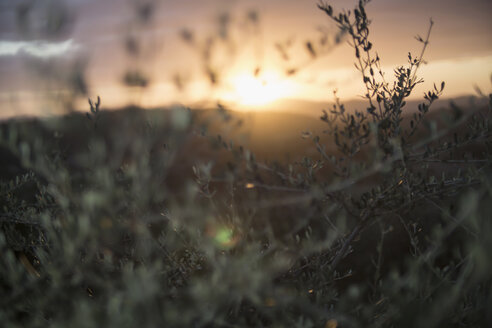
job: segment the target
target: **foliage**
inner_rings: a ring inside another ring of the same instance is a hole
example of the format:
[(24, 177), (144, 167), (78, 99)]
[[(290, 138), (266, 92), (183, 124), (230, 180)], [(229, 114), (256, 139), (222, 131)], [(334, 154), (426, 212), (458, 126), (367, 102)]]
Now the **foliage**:
[[(372, 48), (364, 0), (354, 10), (337, 13), (327, 3), (318, 5), (349, 38), (366, 91), (367, 108), (349, 113), (340, 101), (322, 114), (333, 148), (318, 136), (307, 134), (318, 150), (317, 156), (293, 163), (259, 163), (251, 152), (221, 137), (213, 137), (213, 124), (234, 124), (234, 117), (222, 107), (209, 117), (182, 107), (165, 112), (127, 110), (122, 117), (100, 110), (101, 101), (90, 102), (89, 120), (79, 115), (41, 121), (11, 122), (2, 126), (1, 143), (4, 151), (15, 153), (24, 171), (0, 183), (0, 276), (0, 320), (4, 326), (103, 327), (229, 327), (244, 326), (263, 327), (481, 327), (492, 320), (486, 309), (492, 307), (491, 262), (487, 252), (492, 248), (492, 223), (490, 219), (492, 193), (490, 119), (492, 95), (488, 109), (472, 106), (464, 110), (452, 104), (450, 110), (431, 116), (430, 107), (443, 91), (444, 83), (425, 94), (425, 99), (411, 119), (405, 119), (405, 101), (420, 81), (416, 74), (429, 41), (429, 33), (422, 41), (422, 53), (416, 57), (409, 54), (408, 65), (395, 68), (395, 81), (388, 83), (381, 69), (380, 58)], [(207, 149), (208, 141), (217, 148), (204, 155), (190, 155), (194, 150)]]

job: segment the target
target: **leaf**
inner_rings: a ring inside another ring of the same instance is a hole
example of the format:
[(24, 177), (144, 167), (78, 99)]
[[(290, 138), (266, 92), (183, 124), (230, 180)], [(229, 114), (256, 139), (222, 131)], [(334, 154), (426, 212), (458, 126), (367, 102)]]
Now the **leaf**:
[(288, 76), (295, 75), (297, 73), (297, 69), (295, 68), (290, 68), (292, 69), (288, 69), (286, 72), (286, 73)]
[(180, 34), (180, 37), (186, 42), (191, 44), (194, 43), (194, 33), (187, 29), (182, 29), (179, 34)]
[(261, 67), (256, 67), (256, 69), (254, 71), (254, 76), (257, 77), (260, 75), (261, 71)]
[(311, 132), (307, 131), (303, 131), (301, 134), (302, 138), (305, 139), (311, 138), (312, 134)]
[(306, 47), (308, 51), (313, 58), (316, 58), (317, 56), (316, 51), (315, 51), (313, 46), (311, 42), (309, 40), (306, 44)]

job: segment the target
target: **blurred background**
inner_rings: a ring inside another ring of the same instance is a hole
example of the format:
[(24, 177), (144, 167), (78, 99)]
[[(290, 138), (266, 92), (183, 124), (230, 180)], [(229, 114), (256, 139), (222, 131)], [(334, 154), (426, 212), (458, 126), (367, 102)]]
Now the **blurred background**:
[[(166, 106), (177, 103), (198, 108), (213, 106), (219, 102), (237, 110), (288, 109), (301, 111), (316, 107), (318, 112), (323, 105), (333, 100), (333, 90), (343, 101), (355, 101), (364, 93), (360, 75), (353, 65), (354, 54), (345, 37), (317, 6), (318, 1), (278, 0), (183, 0), (179, 1), (115, 0), (78, 0), (14, 1), (0, 0), (0, 118), (30, 115), (52, 115), (74, 110), (88, 110), (87, 97), (101, 96), (104, 108), (118, 108), (131, 104), (144, 107)], [(488, 0), (414, 0), (374, 0), (367, 7), (368, 16), (373, 18), (371, 39), (382, 60), (383, 68), (389, 78), (396, 66), (406, 64), (408, 52), (418, 56), (421, 45), (414, 37), (427, 34), (430, 17), (435, 23), (426, 57), (427, 64), (421, 67), (420, 75), (426, 81), (413, 92), (412, 99), (422, 98), (423, 92), (442, 81), (446, 81), (445, 98), (455, 98), (475, 94), (477, 88), (490, 93), (492, 66), (492, 2)], [(351, 9), (357, 2), (334, 0), (329, 2), (336, 9)]]

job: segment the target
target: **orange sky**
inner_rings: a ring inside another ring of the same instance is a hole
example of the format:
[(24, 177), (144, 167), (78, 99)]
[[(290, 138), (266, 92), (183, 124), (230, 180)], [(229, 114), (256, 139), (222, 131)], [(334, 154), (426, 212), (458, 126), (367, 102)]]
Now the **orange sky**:
[[(75, 63), (84, 68), (90, 95), (100, 94), (106, 106), (119, 106), (129, 102), (152, 106), (172, 102), (225, 101), (240, 107), (254, 108), (280, 97), (322, 102), (330, 102), (335, 88), (342, 99), (355, 98), (363, 92), (359, 76), (353, 65), (353, 51), (346, 43), (335, 47), (321, 57), (313, 61), (304, 46), (306, 41), (320, 39), (320, 27), (331, 35), (337, 31), (322, 11), (316, 8), (316, 1), (298, 0), (207, 0), (155, 1), (153, 18), (146, 24), (138, 23), (136, 9), (146, 1), (90, 0), (67, 0), (61, 12), (35, 5), (29, 18), (34, 22), (21, 34), (16, 20), (18, 9), (15, 4), (0, 3), (0, 117), (47, 112), (53, 107), (52, 95), (63, 93), (65, 75)], [(429, 63), (421, 68), (421, 76), (427, 81), (415, 91), (414, 98), (418, 98), (435, 82), (446, 81), (445, 97), (454, 97), (474, 93), (474, 85), (478, 85), (484, 92), (491, 92), (492, 56), (492, 2), (487, 0), (460, 1), (456, 0), (373, 0), (366, 9), (372, 19), (371, 38), (382, 59), (385, 70), (389, 75), (395, 66), (406, 63), (408, 51), (418, 53), (419, 45), (413, 36), (425, 34), (430, 16), (435, 24), (426, 58)], [(203, 52), (207, 37), (225, 33), (218, 28), (218, 17), (229, 17), (229, 27), (223, 41), (213, 48), (211, 65), (217, 70), (219, 83), (212, 86), (204, 71)], [(145, 91), (129, 90), (120, 83), (126, 70), (138, 70), (151, 82)], [(57, 14), (68, 14), (67, 24), (54, 36), (43, 33), (49, 21), (58, 18)], [(139, 54), (133, 57), (125, 51), (125, 39), (131, 34), (138, 40)], [(290, 39), (289, 62), (283, 59), (275, 44), (287, 44)], [(186, 44), (179, 35), (185, 29), (193, 33), (194, 45)], [(352, 7), (356, 2), (339, 0), (330, 2), (337, 9)], [(300, 68), (295, 76), (286, 76), (285, 71), (292, 68)], [(179, 91), (175, 82), (178, 76), (184, 87)], [(250, 13), (258, 12), (258, 22)], [(261, 69), (255, 78), (256, 67)]]

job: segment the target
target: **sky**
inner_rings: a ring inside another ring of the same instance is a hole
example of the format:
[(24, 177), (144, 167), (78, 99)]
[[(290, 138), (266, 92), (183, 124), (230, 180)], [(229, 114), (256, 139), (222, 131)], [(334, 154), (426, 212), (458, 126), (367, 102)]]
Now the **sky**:
[[(86, 96), (100, 95), (106, 107), (115, 107), (133, 103), (145, 106), (154, 106), (172, 103), (196, 104), (220, 101), (239, 108), (261, 107), (279, 98), (289, 98), (317, 102), (331, 102), (335, 88), (339, 97), (346, 100), (359, 97), (364, 91), (359, 74), (353, 66), (353, 51), (344, 41), (317, 50), (318, 56), (314, 59), (305, 48), (307, 40), (315, 44), (324, 36), (333, 44), (337, 34), (337, 28), (316, 5), (318, 1), (304, 0), (183, 0), (178, 1), (86, 0), (12, 1), (0, 0), (0, 117), (47, 114), (59, 111), (72, 97), (81, 102)], [(476, 85), (486, 93), (492, 92), (492, 0), (374, 0), (367, 5), (366, 11), (371, 19), (370, 38), (381, 58), (384, 70), (390, 77), (394, 67), (406, 64), (408, 51), (419, 54), (420, 45), (413, 37), (426, 34), (430, 18), (435, 22), (425, 57), (427, 64), (421, 67), (420, 75), (426, 81), (414, 91), (413, 98), (421, 98), (425, 90), (442, 81), (446, 81), (445, 98), (474, 94)], [(356, 1), (328, 1), (337, 10), (353, 8)], [(296, 68), (296, 74), (290, 76), (286, 72)], [(129, 87), (122, 82), (126, 79), (127, 84), (146, 87)], [(83, 103), (75, 102), (75, 107), (84, 107)]]

